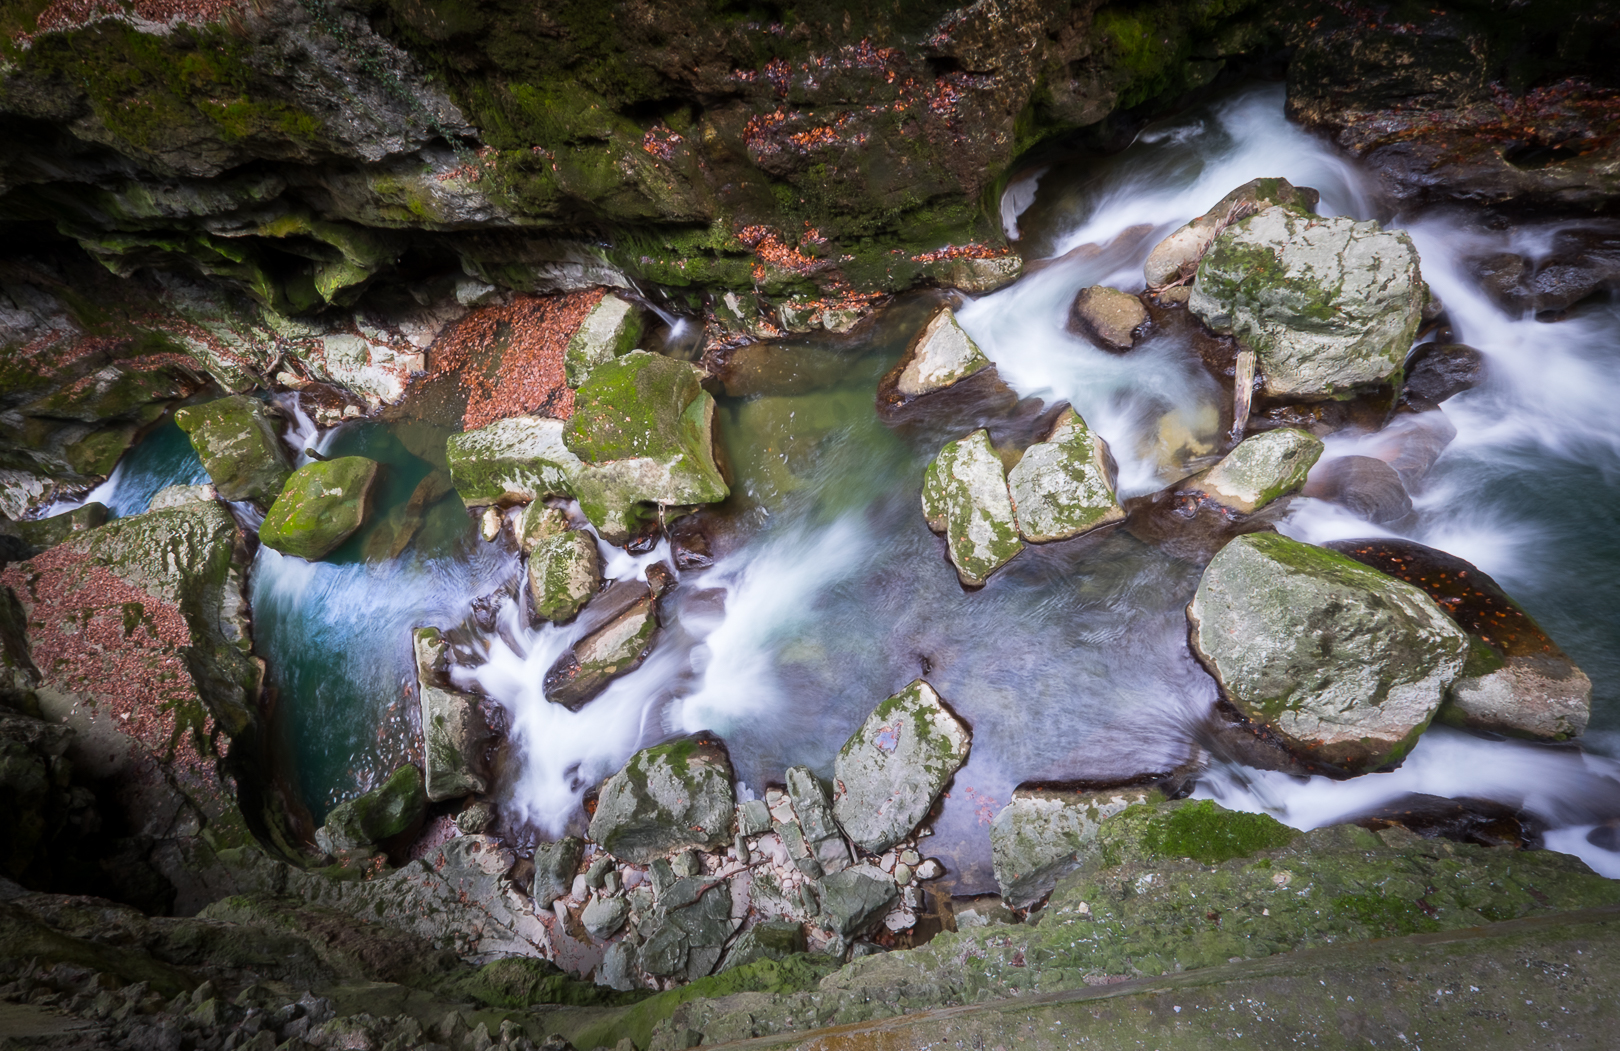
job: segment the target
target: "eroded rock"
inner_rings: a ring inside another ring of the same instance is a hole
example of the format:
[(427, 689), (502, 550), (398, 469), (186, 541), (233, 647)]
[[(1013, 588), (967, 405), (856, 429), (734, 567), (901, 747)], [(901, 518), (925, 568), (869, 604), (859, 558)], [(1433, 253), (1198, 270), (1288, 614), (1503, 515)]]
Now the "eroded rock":
[(1188, 307), (1216, 332), (1233, 335), (1256, 351), (1265, 394), (1274, 398), (1328, 398), (1391, 379), (1400, 369), (1419, 325), (1425, 297), (1416, 252), (1407, 233), (1383, 230), (1379, 223), (1309, 216), (1276, 205), (1227, 228), (1212, 245), (1201, 264)]
[(683, 849), (709, 849), (731, 842), (734, 801), (731, 766), (722, 744), (710, 735), (699, 735), (637, 751), (620, 771), (603, 784), (589, 830), (590, 838), (617, 858), (644, 864)]
[(558, 623), (571, 619), (597, 591), (601, 583), (600, 561), (594, 537), (584, 530), (572, 530), (542, 538), (532, 549), (528, 557), (527, 579), (532, 611), (538, 618)]
[(439, 628), (425, 627), (413, 631), (413, 649), (417, 672), (423, 745), (425, 791), (428, 800), (435, 802), (486, 791), (487, 783), (483, 772), (485, 744), (490, 733), (475, 698), (449, 687), (447, 646)]
[(1185, 482), (1183, 487), (1237, 514), (1251, 514), (1305, 483), (1307, 475), (1324, 450), (1322, 441), (1305, 431), (1291, 428), (1279, 428), (1251, 436), (1243, 440), (1215, 466)]
[(971, 732), (947, 707), (928, 682), (918, 679), (899, 693), (883, 701), (846, 742), (836, 757), (833, 809), (837, 821), (855, 844), (869, 853), (880, 853), (908, 836), (926, 816), (935, 799), (968, 758)]
[(1043, 542), (1073, 538), (1125, 519), (1125, 513), (1115, 497), (1110, 458), (1105, 441), (1088, 429), (1084, 421), (1071, 409), (1063, 410), (1046, 440), (1030, 446), (1006, 477), (1015, 512), (1019, 534), (1028, 541)]
[(894, 370), (883, 381), (880, 390), (892, 388), (902, 401), (943, 390), (991, 366), (991, 362), (958, 324), (953, 311), (947, 306), (942, 306), (922, 327), (912, 339)]
[(946, 444), (925, 472), (922, 493), (923, 512), (930, 529), (945, 536), (950, 557), (964, 586), (981, 586), (989, 576), (1023, 549), (1002, 463), (985, 430), (978, 430), (966, 437)]
[(1301, 754), (1354, 773), (1400, 761), (1432, 719), (1449, 687), (1462, 671), (1468, 647), (1467, 637), (1421, 590), (1332, 552), (1273, 534), (1253, 534), (1234, 539), (1209, 562), (1188, 610), (1194, 651), (1220, 684), (1226, 698), (1251, 721), (1266, 726)]
[(1148, 321), (1148, 312), (1136, 296), (1105, 286), (1090, 286), (1079, 290), (1073, 302), (1069, 317), (1070, 327), (1106, 350), (1117, 352), (1129, 350), (1135, 344), (1137, 330)]
[(364, 524), (369, 508), (370, 493), (379, 470), (377, 462), (364, 457), (349, 456), (306, 464), (291, 475), (263, 521), (259, 533), (261, 542), (278, 551), (313, 561), (320, 560), (335, 550)]

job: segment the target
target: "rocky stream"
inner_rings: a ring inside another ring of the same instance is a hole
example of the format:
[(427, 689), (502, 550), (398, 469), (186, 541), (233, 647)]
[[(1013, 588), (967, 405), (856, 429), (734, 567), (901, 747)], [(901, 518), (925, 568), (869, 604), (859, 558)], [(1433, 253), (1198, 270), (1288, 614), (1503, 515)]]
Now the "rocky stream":
[(751, 1047), (1606, 1047), (1620, 1015), (1620, 561), (1613, 538), (1620, 492), (1620, 10), (1606, 2), (1460, 3), (1455, 10), (1350, 3), (849, 5), (417, 3), (60, 1), (4, 5), (0, 95), (0, 509), (0, 1046), (233, 1051)]

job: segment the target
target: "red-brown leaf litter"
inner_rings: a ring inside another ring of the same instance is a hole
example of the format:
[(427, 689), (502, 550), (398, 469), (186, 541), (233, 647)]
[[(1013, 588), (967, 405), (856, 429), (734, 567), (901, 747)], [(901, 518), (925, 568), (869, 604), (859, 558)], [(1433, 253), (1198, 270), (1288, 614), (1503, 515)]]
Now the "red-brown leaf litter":
[(464, 420), (467, 429), (475, 429), (504, 418), (521, 415), (540, 415), (567, 420), (573, 413), (574, 393), (565, 383), (564, 356), (569, 340), (606, 292), (601, 288), (550, 296), (520, 296), (509, 303), (476, 308), (439, 338), (430, 352), (429, 376), (457, 375), (468, 400)]

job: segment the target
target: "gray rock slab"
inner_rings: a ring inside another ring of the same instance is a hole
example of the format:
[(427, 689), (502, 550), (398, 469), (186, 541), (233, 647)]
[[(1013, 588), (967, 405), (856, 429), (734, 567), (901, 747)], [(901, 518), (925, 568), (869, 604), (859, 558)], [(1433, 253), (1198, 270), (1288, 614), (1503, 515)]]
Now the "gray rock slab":
[(858, 846), (871, 853), (880, 853), (909, 835), (926, 816), (934, 800), (968, 758), (971, 734), (928, 683), (919, 678), (899, 693), (883, 701), (845, 743), (835, 760), (834, 814), (842, 828)]
[(590, 838), (618, 859), (644, 864), (683, 849), (712, 849), (730, 842), (735, 804), (732, 769), (723, 747), (713, 736), (699, 735), (638, 751), (623, 769), (603, 784), (589, 829)]
[(1120, 788), (1090, 792), (1058, 790), (1020, 790), (994, 818), (990, 830), (993, 869), (1004, 902), (1013, 909), (1025, 909), (1046, 897), (1060, 878), (1080, 866), (1085, 845), (1094, 838), (1100, 822), (1134, 804), (1163, 801), (1163, 793), (1151, 788)]
[(1065, 409), (1045, 441), (1030, 446), (1006, 477), (1020, 534), (1028, 541), (1041, 542), (1069, 539), (1124, 520), (1125, 515), (1116, 498), (1106, 443), (1087, 428), (1083, 419), (1071, 409)]
[(925, 471), (922, 495), (922, 509), (930, 529), (945, 536), (949, 555), (964, 586), (980, 587), (992, 573), (1018, 554), (1023, 548), (1002, 462), (984, 429), (945, 445)]

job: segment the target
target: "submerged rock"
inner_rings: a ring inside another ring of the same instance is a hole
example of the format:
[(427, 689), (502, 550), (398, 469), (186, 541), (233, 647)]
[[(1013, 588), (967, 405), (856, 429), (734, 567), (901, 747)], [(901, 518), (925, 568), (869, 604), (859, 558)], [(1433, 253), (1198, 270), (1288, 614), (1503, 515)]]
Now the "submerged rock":
[(551, 666), (544, 679), (543, 686), (547, 700), (576, 710), (600, 693), (616, 678), (638, 668), (651, 648), (653, 637), (658, 628), (655, 601), (649, 592), (628, 608), (578, 641)]
[(239, 395), (176, 410), (175, 423), (186, 433), (222, 499), (229, 501), (250, 501), (265, 509), (277, 498), (293, 469), (285, 448), (263, 403), (252, 397)]
[(493, 504), (528, 503), (549, 496), (572, 496), (571, 480), (581, 471), (580, 461), (563, 442), (564, 421), (534, 416), (518, 416), (496, 421), (483, 428), (449, 436), (446, 447), (446, 457), (453, 484), (467, 507), (474, 508)]
[(1017, 789), (1010, 803), (995, 816), (990, 829), (993, 870), (1004, 902), (1013, 909), (1025, 909), (1048, 896), (1059, 879), (1081, 865), (1083, 847), (1093, 839), (1101, 822), (1133, 805), (1157, 803), (1165, 797), (1155, 788), (1121, 788), (1090, 791), (1051, 789)]
[(1115, 497), (1110, 458), (1105, 441), (1088, 429), (1083, 419), (1071, 409), (1064, 409), (1046, 439), (1029, 447), (1006, 477), (1020, 535), (1032, 543), (1068, 539), (1123, 520), (1126, 516)]
[(363, 457), (350, 456), (309, 463), (293, 473), (265, 517), (259, 532), (260, 542), (278, 551), (315, 562), (331, 553), (362, 526), (368, 513), (370, 492), (379, 470), (377, 462)]
[(599, 557), (594, 537), (584, 530), (573, 530), (540, 539), (528, 557), (527, 578), (531, 607), (536, 617), (557, 623), (571, 619), (597, 591), (601, 581)]
[(437, 628), (423, 627), (413, 631), (413, 649), (417, 672), (423, 745), (425, 791), (428, 800), (435, 802), (486, 791), (487, 783), (483, 775), (484, 751), (489, 732), (475, 697), (449, 688), (447, 649), (442, 633)]
[(369, 848), (407, 831), (421, 819), (426, 803), (421, 772), (415, 765), (406, 764), (397, 769), (382, 785), (356, 798), (339, 804), (328, 812), (325, 823), (316, 836), (319, 845), (330, 854)]
[(899, 693), (883, 701), (845, 743), (835, 760), (834, 815), (850, 839), (867, 853), (880, 853), (907, 837), (927, 815), (932, 803), (968, 758), (971, 733), (926, 681), (918, 679)]
[(1136, 296), (1105, 286), (1089, 286), (1080, 290), (1073, 301), (1069, 317), (1070, 327), (1106, 350), (1121, 352), (1131, 349), (1135, 342), (1137, 330), (1148, 321), (1148, 312)]
[(713, 849), (731, 842), (734, 802), (732, 768), (722, 744), (710, 735), (696, 735), (638, 751), (618, 773), (603, 783), (589, 828), (590, 838), (617, 858), (641, 865), (684, 849)]
[(1232, 540), (1207, 566), (1188, 610), (1194, 651), (1219, 682), (1224, 695), (1247, 719), (1265, 726), (1306, 757), (1352, 772), (1371, 770), (1400, 761), (1428, 725), (1452, 682), (1462, 673), (1468, 638), (1422, 591), (1339, 554), (1273, 534), (1253, 534)]
[(1468, 634), (1471, 644), (1466, 663), (1436, 718), (1445, 723), (1488, 732), (1545, 740), (1563, 740), (1583, 734), (1590, 717), (1592, 686), (1590, 680), (1541, 628), (1491, 577), (1463, 559), (1410, 541), (1382, 538), (1333, 542), (1324, 546), (1422, 589)]
[(1407, 519), (1413, 512), (1413, 505), (1398, 472), (1389, 464), (1378, 458), (1360, 455), (1338, 456), (1316, 465), (1303, 489), (1304, 495), (1338, 504), (1360, 517), (1379, 525), (1392, 525)]
[(687, 363), (637, 350), (598, 365), (577, 392), (575, 411), (562, 432), (565, 445), (583, 464), (573, 481), (572, 494), (579, 500), (581, 510), (607, 541), (621, 543), (662, 509), (719, 502), (730, 494), (713, 456), (714, 398), (700, 387), (701, 372)]
[(1388, 380), (1399, 372), (1418, 327), (1425, 298), (1416, 252), (1407, 233), (1386, 231), (1376, 222), (1306, 216), (1285, 207), (1271, 207), (1230, 227), (1216, 239), (1200, 265), (1189, 308), (1217, 333), (1232, 334), (1257, 352), (1264, 393), (1272, 398), (1330, 398)]
[(564, 365), (567, 384), (577, 389), (586, 379), (592, 369), (606, 361), (624, 354), (635, 348), (646, 326), (643, 309), (614, 293), (605, 294), (585, 318), (569, 341), (564, 356)]
[(1296, 188), (1283, 178), (1253, 180), (1234, 190), (1203, 215), (1182, 226), (1154, 247), (1144, 264), (1144, 276), (1150, 289), (1165, 285), (1193, 275), (1214, 239), (1229, 225), (1270, 206), (1284, 206), (1305, 215), (1313, 212), (1320, 196), (1316, 190), (1306, 187)]
[(899, 362), (880, 384), (880, 399), (885, 391), (891, 391), (902, 401), (943, 390), (991, 366), (991, 362), (959, 325), (952, 310), (943, 305), (922, 327), (909, 343)]
[(1247, 437), (1211, 469), (1183, 483), (1183, 487), (1235, 513), (1251, 514), (1287, 493), (1301, 486), (1324, 449), (1322, 441), (1305, 431), (1291, 428), (1280, 428)]
[(1023, 548), (1002, 462), (984, 429), (945, 445), (925, 472), (922, 493), (923, 512), (930, 529), (945, 536), (950, 557), (964, 586), (977, 587)]

